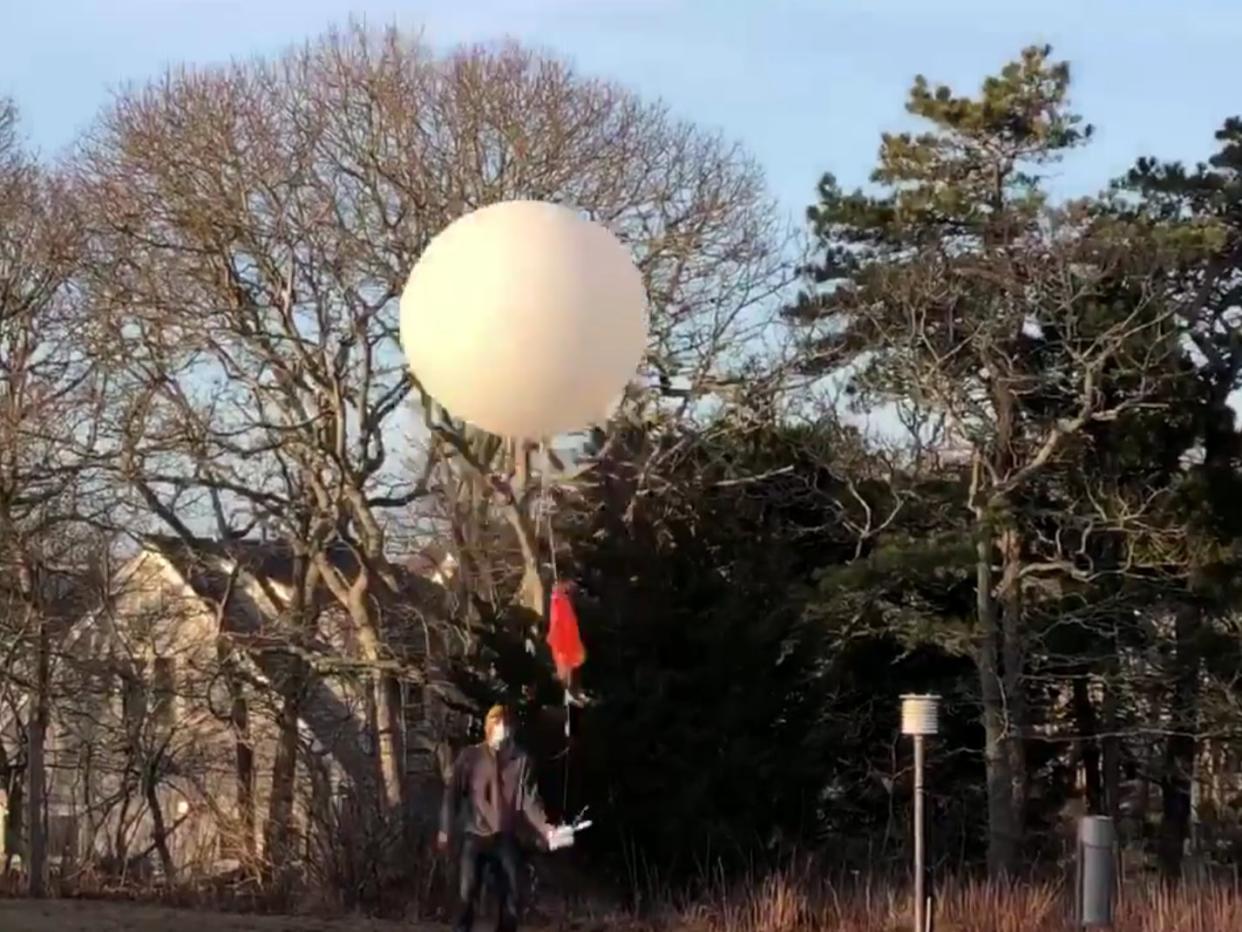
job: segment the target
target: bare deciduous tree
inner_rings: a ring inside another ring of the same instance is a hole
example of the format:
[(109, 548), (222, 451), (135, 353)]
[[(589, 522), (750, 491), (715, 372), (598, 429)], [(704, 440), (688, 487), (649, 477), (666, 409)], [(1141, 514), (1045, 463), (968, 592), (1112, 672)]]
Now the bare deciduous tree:
[(31, 893), (42, 896), (46, 881), (47, 859), (44, 813), (46, 778), (43, 755), (50, 711), (50, 672), (54, 642), (74, 597), (82, 522), (90, 520), (88, 506), (98, 507), (84, 483), (85, 452), (94, 439), (93, 366), (84, 351), (86, 326), (70, 291), (79, 259), (79, 229), (61, 180), (44, 170), (19, 146), (14, 108), (0, 101), (0, 626), (0, 640), (6, 659), (6, 691), (18, 669), (25, 685), (26, 833), (28, 837)]
[[(527, 197), (572, 203), (613, 228), (634, 250), (653, 299), (653, 332), (646, 383), (631, 401), (641, 410), (671, 405), (688, 413), (740, 360), (741, 339), (765, 324), (763, 303), (782, 283), (782, 242), (757, 169), (735, 149), (608, 84), (581, 78), (563, 64), (511, 47), (438, 56), (390, 31), (378, 38), (358, 30), (332, 35), (274, 61), (168, 75), (164, 80), (121, 96), (84, 145), (79, 164), (91, 235), (90, 301), (111, 331), (101, 350), (125, 399), (111, 420), (120, 473), (160, 519), (188, 538), (212, 525), (227, 539), (259, 526), (285, 540), (301, 561), (297, 596), (281, 609), (291, 637), (308, 626), (321, 587), (351, 618), (358, 657), (375, 670), (373, 700), (379, 751), (374, 794), (389, 809), (402, 804), (401, 747), (395, 681), (377, 671), (387, 656), (382, 601), (399, 590), (388, 535), (391, 522), (424, 499), (447, 469), (458, 508), (471, 501), (482, 521), (497, 502), (519, 548), (525, 604), (539, 610), (543, 594), (529, 495), (502, 478), (516, 469), (512, 448), (481, 437), (428, 404), (429, 426), (398, 416), (412, 387), (396, 342), (396, 299), (417, 256), (437, 231), (471, 208), (504, 198)], [(412, 472), (389, 454), (428, 426), (428, 453)], [(353, 569), (345, 573), (328, 553), (344, 546)], [(474, 594), (486, 593), (474, 568)]]

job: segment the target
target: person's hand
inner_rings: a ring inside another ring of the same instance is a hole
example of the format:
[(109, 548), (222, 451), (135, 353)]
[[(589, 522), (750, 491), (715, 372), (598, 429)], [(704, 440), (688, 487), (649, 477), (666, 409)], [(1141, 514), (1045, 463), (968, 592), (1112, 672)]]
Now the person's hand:
[(447, 833), (441, 830), (437, 835), (436, 842), (436, 846), (439, 851), (443, 852), (447, 850), (449, 845), (449, 837)]
[(545, 831), (545, 840), (550, 851), (556, 851), (572, 845), (574, 841), (572, 829), (568, 826), (549, 826)]

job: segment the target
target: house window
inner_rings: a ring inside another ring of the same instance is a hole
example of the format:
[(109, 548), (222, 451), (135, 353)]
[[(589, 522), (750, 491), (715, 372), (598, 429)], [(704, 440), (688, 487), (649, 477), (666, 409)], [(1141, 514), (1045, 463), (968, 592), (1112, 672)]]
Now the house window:
[(175, 722), (176, 688), (176, 668), (174, 658), (155, 658), (153, 670), (154, 705), (153, 714), (157, 727), (169, 731)]

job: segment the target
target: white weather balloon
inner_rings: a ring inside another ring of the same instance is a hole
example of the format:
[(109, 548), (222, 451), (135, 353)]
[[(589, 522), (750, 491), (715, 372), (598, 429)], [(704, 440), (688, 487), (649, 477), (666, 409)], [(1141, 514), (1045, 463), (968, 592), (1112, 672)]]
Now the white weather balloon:
[(582, 428), (600, 421), (636, 372), (647, 343), (646, 295), (642, 279), (628, 250), (607, 230), (566, 207), (539, 201), (508, 201), (481, 208), (456, 220), (431, 241), (412, 271), (400, 302), (400, 340), (413, 373), (427, 393), (452, 414), (496, 435), (537, 440)]

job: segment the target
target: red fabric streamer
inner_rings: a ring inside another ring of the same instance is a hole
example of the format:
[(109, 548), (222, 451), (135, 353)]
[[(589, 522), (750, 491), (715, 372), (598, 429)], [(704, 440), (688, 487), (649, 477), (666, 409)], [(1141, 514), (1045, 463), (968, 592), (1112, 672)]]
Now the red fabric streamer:
[(555, 583), (551, 595), (549, 626), (547, 640), (559, 679), (568, 685), (572, 672), (586, 661), (586, 653), (580, 635), (577, 616), (571, 600), (569, 584)]

